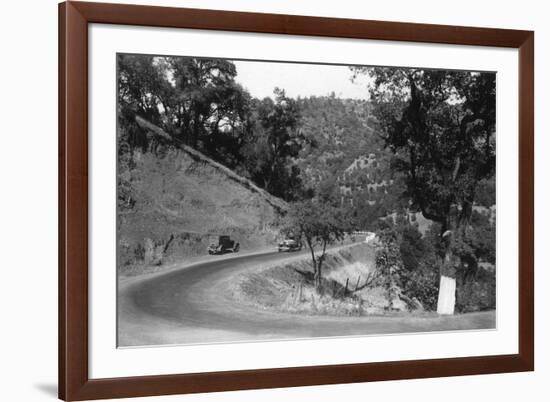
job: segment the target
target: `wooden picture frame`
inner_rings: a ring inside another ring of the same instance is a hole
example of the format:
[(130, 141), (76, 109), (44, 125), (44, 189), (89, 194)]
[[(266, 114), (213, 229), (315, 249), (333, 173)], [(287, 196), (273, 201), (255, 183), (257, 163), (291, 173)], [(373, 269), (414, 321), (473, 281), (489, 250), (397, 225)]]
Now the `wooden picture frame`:
[[(94, 3), (66, 2), (59, 5), (59, 398), (66, 400), (81, 400), (284, 387), (511, 372), (534, 370), (534, 57), (534, 32), (527, 31), (372, 21), (160, 7)], [(519, 262), (519, 353), (511, 355), (485, 356), (390, 362), (318, 366), (120, 378), (90, 379), (88, 371), (88, 152), (88, 27), (90, 23), (200, 29), (363, 39), (501, 47), (519, 49)]]

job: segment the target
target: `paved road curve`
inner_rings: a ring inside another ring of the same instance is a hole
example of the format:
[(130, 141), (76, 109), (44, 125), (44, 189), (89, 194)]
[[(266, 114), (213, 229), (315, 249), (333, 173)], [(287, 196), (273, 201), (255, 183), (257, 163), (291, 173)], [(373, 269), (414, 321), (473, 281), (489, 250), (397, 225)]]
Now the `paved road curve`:
[(224, 257), (220, 256), (209, 261), (159, 274), (121, 280), (119, 284), (118, 306), (119, 346), (225, 342), (293, 338), (322, 337), (430, 331), (439, 330), (487, 329), (495, 327), (495, 312), (474, 313), (449, 317), (332, 317), (296, 315), (262, 310), (240, 304), (231, 297), (230, 284), (235, 282), (236, 276), (247, 270), (253, 270), (266, 264), (279, 261), (296, 255), (269, 252), (260, 254)]

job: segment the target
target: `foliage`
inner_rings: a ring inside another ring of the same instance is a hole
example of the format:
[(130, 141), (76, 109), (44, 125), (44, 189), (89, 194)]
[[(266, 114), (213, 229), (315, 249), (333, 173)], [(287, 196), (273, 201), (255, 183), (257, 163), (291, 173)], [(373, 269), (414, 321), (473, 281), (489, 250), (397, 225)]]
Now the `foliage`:
[(375, 68), (369, 70), (375, 81), (371, 94), (377, 105), (376, 113), (379, 117), (380, 127), (384, 134), (386, 144), (396, 157), (394, 168), (405, 173), (408, 193), (416, 207), (420, 209), (426, 218), (441, 223), (444, 231), (469, 220), (474, 202), (477, 183), (494, 175), (495, 165), (495, 73), (476, 73), (434, 70), (424, 70), (385, 68)]
[(337, 98), (333, 94), (329, 96), (314, 96), (306, 98), (298, 98), (297, 102), (301, 110), (300, 131), (304, 139), (303, 147), (296, 161), (303, 172), (305, 182), (310, 185), (315, 185), (327, 176), (341, 176), (344, 172), (357, 158), (382, 149), (381, 142), (370, 127), (370, 106), (365, 100), (343, 99)]
[(412, 208), (420, 210), (425, 218), (441, 224), (441, 241), (445, 250), (440, 271), (447, 274), (459, 267), (469, 272), (476, 263), (475, 252), (469, 239), (470, 222), (479, 181), (493, 178), (495, 171), (495, 153), (496, 77), (494, 73), (392, 68), (388, 67), (369, 68), (359, 67), (353, 69), (356, 74), (368, 73), (374, 80), (371, 90), (371, 97), (375, 103), (375, 112), (386, 145), (395, 155), (393, 167), (405, 175), (406, 191), (404, 195), (412, 201)]
[(392, 301), (400, 294), (401, 277), (403, 269), (403, 264), (398, 244), (397, 233), (393, 230), (387, 229), (377, 233), (381, 244), (377, 247), (375, 260), (376, 264), (376, 269), (380, 274), (382, 281), (382, 285), (386, 292), (386, 298), (391, 309)]
[[(445, 248), (440, 239), (440, 225), (434, 223), (422, 238), (415, 225), (403, 220), (396, 220), (395, 224), (384, 222), (380, 227), (378, 234), (385, 260), (390, 261), (392, 266), (402, 266), (397, 270), (398, 276), (393, 278), (394, 283), (398, 284), (405, 297), (418, 300), (426, 310), (435, 310), (437, 306), (440, 274), (440, 267), (445, 254)], [(495, 276), (494, 272), (478, 265), (480, 261), (494, 264), (494, 226), (486, 216), (474, 213), (475, 217), (466, 232), (467, 236), (455, 238), (452, 244), (453, 254), (460, 257), (461, 264), (471, 263), (461, 268), (461, 274), (457, 278), (457, 302), (456, 309), (460, 312), (477, 311), (495, 308)]]
[(438, 297), (440, 275), (439, 272), (439, 267), (441, 263), (441, 257), (437, 251), (437, 246), (441, 245), (438, 232), (437, 225), (432, 225), (433, 227), (424, 237), (420, 236), (417, 227), (409, 224), (402, 229), (402, 237), (400, 249), (406, 270), (402, 272), (402, 279), (403, 293), (412, 299), (416, 298), (423, 306), (427, 310), (436, 310)]
[(394, 211), (394, 205), (400, 203), (403, 190), (398, 184), (390, 167), (391, 153), (384, 148), (382, 139), (375, 130), (376, 125), (371, 103), (363, 100), (337, 98), (332, 93), (330, 96), (298, 98), (301, 111), (300, 130), (304, 140), (301, 152), (295, 160), (300, 170), (302, 181), (306, 188), (315, 188), (328, 179), (336, 178), (336, 185), (339, 189), (340, 202), (353, 212), (356, 229), (365, 230), (378, 219)]
[(357, 229), (376, 229), (376, 225), (378, 225), (380, 218), (386, 216), (388, 211), (383, 202), (373, 202), (365, 197), (357, 197), (354, 202), (351, 212), (353, 219), (353, 221)]
[(416, 270), (423, 258), (426, 252), (426, 247), (421, 234), (415, 226), (409, 225), (407, 224), (403, 229), (401, 233), (400, 253), (403, 261), (404, 268), (410, 271)]
[(404, 272), (401, 278), (404, 294), (411, 299), (415, 299), (419, 301), (425, 310), (431, 311), (435, 311), (437, 308), (439, 285), (440, 276), (438, 270), (438, 262), (431, 260), (433, 261), (422, 261), (416, 270)]
[(472, 217), (472, 221), (459, 235), (454, 237), (451, 247), (454, 254), (460, 257), (461, 266), (460, 272), (464, 278), (470, 277), (474, 277), (478, 271), (479, 262), (487, 262), (493, 264), (495, 263), (495, 249), (496, 237), (495, 226), (488, 217), (480, 213), (474, 212)]
[(496, 228), (495, 223), (489, 216), (476, 212), (474, 212), (472, 216), (471, 225), (472, 245), (475, 251), (475, 254), (478, 260), (488, 262), (495, 265), (496, 259), (496, 252), (495, 248), (496, 244)]
[(284, 91), (275, 88), (275, 101), (268, 97), (260, 101), (254, 100), (252, 110), (253, 129), (248, 142), (244, 144), (242, 152), (244, 157), (246, 167), (252, 179), (272, 194), (288, 200), (295, 200), (301, 187), (301, 183), (299, 175), (299, 168), (293, 164), (290, 158), (297, 156), (301, 148), (301, 142), (302, 138), (299, 134), (298, 129), (300, 114), (298, 103), (294, 100), (286, 96)]
[[(299, 132), (300, 110), (298, 102), (286, 96), (283, 90), (275, 89), (274, 98), (255, 99), (235, 81), (236, 69), (232, 62), (221, 59), (206, 59), (187, 57), (156, 57), (144, 55), (118, 55), (119, 116), (119, 143), (128, 145), (120, 148), (131, 154), (135, 147), (162, 155), (167, 147), (178, 147), (184, 144), (191, 146), (240, 174), (251, 179), (272, 194), (292, 201), (301, 190), (300, 168), (290, 159), (298, 156), (303, 142)], [(137, 115), (160, 127), (170, 135), (170, 139), (156, 137), (139, 128), (134, 121)]]
[(135, 166), (132, 153), (129, 149), (128, 143), (119, 137), (126, 138), (120, 134), (122, 129), (119, 132), (118, 163), (117, 186), (117, 206), (120, 211), (124, 211), (131, 210), (134, 206), (136, 202), (136, 194), (134, 194), (133, 178), (132, 171)]
[[(386, 289), (388, 300), (392, 300), (400, 294), (410, 301), (415, 299), (427, 310), (436, 310), (439, 280), (438, 258), (432, 246), (423, 239), (415, 226), (403, 222), (399, 225), (393, 226), (387, 225), (377, 233), (380, 243), (377, 249), (376, 266), (381, 272), (381, 276), (384, 280), (383, 285)], [(421, 254), (407, 254), (411, 251), (422, 250)]]
[(118, 63), (118, 74), (120, 117), (120, 125), (129, 128), (127, 140), (131, 147), (139, 146), (145, 149), (155, 148), (157, 141), (135, 127), (134, 119), (137, 115), (164, 129), (172, 136), (172, 145), (187, 144), (217, 158), (229, 165), (234, 165), (240, 157), (236, 151), (247, 129), (247, 111), (250, 95), (235, 82), (236, 70), (233, 63), (220, 59), (205, 59), (182, 57), (155, 57), (144, 55), (132, 55), (120, 54), (117, 59)]
[(489, 208), (496, 204), (496, 189), (495, 176), (487, 179), (480, 180), (478, 184), (475, 196), (475, 203), (484, 207)]
[(324, 261), (326, 257), (327, 246), (335, 242), (343, 239), (345, 234), (348, 230), (347, 221), (344, 211), (340, 208), (333, 205), (322, 198), (314, 198), (293, 203), (289, 212), (285, 219), (282, 231), (285, 233), (291, 233), (298, 238), (304, 239), (307, 246), (310, 252), (314, 279), (317, 290), (322, 292), (322, 270)]
[(494, 272), (481, 268), (472, 276), (457, 279), (457, 301), (456, 305), (457, 311), (462, 313), (494, 309), (496, 306), (496, 278)]

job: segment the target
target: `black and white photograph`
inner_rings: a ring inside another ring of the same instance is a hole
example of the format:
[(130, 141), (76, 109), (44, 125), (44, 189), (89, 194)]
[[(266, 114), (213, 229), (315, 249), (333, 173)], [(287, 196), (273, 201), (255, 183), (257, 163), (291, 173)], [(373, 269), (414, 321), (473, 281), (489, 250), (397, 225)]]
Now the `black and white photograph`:
[(31, 0), (4, 3), (2, 93), (2, 269), (2, 400), (12, 402), (127, 400), (159, 402), (477, 402), (546, 402), (550, 375), (549, 263), (550, 173), (550, 24), (544, 3), (531, 0), (514, 3), (466, 0), (446, 8), (435, 0), (376, 2), (305, 0)]
[(431, 69), (412, 66), (377, 66), (324, 64), (119, 53), (117, 57), (117, 181), (116, 185), (117, 241), (117, 347), (202, 344), (496, 329), (496, 93), (496, 72)]

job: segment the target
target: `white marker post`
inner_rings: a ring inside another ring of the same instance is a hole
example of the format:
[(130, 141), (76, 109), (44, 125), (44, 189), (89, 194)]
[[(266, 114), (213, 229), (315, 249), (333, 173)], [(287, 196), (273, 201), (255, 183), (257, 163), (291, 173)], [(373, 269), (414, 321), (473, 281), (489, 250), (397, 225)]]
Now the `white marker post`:
[(456, 283), (456, 279), (442, 275), (440, 281), (440, 288), (438, 298), (437, 313), (441, 315), (454, 315), (455, 299)]

